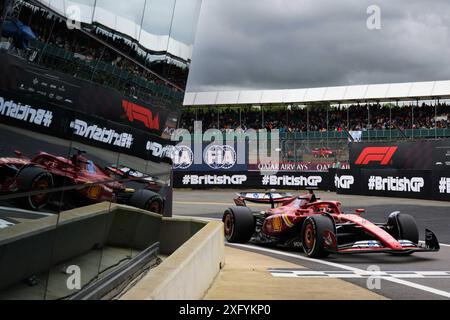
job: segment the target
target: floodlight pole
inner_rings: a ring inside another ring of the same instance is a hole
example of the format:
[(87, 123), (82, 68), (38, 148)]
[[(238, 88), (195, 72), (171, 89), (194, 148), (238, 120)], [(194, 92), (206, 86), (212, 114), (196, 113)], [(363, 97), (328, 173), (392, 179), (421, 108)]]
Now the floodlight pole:
[(309, 105), (306, 105), (307, 115), (307, 143), (309, 148), (309, 128), (310, 130), (309, 125), (310, 120), (309, 117)]
[(440, 103), (440, 98), (437, 98), (437, 105), (435, 101), (435, 138), (437, 141), (437, 130), (438, 132), (437, 123), (437, 109)]
[(370, 105), (366, 103), (368, 102), (366, 100), (365, 102), (367, 107), (368, 113), (368, 124), (367, 128), (368, 138), (369, 143), (370, 141)]
[(329, 128), (330, 130), (329, 125), (329, 113), (330, 105), (328, 105), (326, 106), (327, 110), (327, 121), (326, 119), (327, 123), (327, 149), (329, 146), (329, 130), (330, 132)]
[(352, 106), (347, 105), (347, 127), (349, 131), (351, 130), (350, 123), (350, 107)]
[(265, 127), (264, 111), (264, 107), (265, 106), (261, 105), (261, 116), (262, 118), (261, 129), (264, 129)]
[[(289, 127), (289, 106), (286, 106), (286, 129), (290, 128)], [(287, 137), (287, 134), (286, 135)]]
[[(414, 103), (412, 103), (411, 106), (411, 140), (414, 140)], [(418, 106), (418, 99), (416, 99), (416, 103)]]
[[(389, 127), (390, 137), (390, 141), (392, 141), (392, 106), (390, 103), (389, 108)], [(398, 108), (398, 102), (400, 101), (396, 100), (396, 105)]]
[(242, 130), (243, 129), (242, 126), (242, 109), (243, 108), (239, 107), (239, 126)]

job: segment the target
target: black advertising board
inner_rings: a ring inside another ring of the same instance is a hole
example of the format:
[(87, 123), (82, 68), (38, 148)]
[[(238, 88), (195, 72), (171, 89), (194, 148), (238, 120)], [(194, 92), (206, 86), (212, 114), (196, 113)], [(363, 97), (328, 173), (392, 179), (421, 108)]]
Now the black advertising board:
[(302, 190), (312, 188), (312, 189), (329, 190), (332, 188), (332, 182), (330, 174), (326, 172), (317, 172), (313, 173), (299, 172), (286, 172), (275, 174), (266, 174), (258, 172), (239, 171), (227, 172), (219, 172), (215, 171), (207, 172), (202, 171), (196, 172), (188, 172), (174, 171), (174, 187), (179, 188), (207, 189), (212, 188), (250, 189), (279, 189)]
[(25, 60), (6, 54), (0, 54), (0, 72), (3, 76), (0, 79), (0, 89), (9, 93), (13, 93), (28, 97), (47, 104), (51, 104), (68, 107), (73, 109), (77, 109), (79, 95), (84, 82), (80, 80), (55, 71), (51, 71), (45, 68), (29, 63)]
[(363, 193), (361, 186), (362, 181), (361, 174), (360, 170), (336, 170), (332, 175), (334, 182), (335, 191), (339, 194), (358, 195)]
[(442, 139), (444, 140), (426, 141), (405, 141), (374, 143), (350, 143), (350, 165), (352, 169), (387, 169), (410, 170), (433, 170), (437, 169), (444, 170), (450, 170), (450, 139)]
[(433, 199), (437, 200), (446, 201), (450, 201), (450, 170), (445, 171), (439, 170), (435, 170), (432, 174), (432, 195)]
[(172, 123), (174, 116), (169, 119), (169, 111), (162, 107), (153, 106), (133, 98), (124, 96), (114, 89), (91, 82), (75, 78), (66, 74), (40, 67), (25, 60), (6, 54), (0, 54), (0, 90), (8, 93), (15, 94), (32, 99), (33, 104), (51, 105), (68, 108), (76, 112), (112, 121), (161, 136), (171, 128), (165, 128)]
[(362, 169), (360, 178), (361, 180), (360, 186), (362, 193), (369, 196), (384, 196), (389, 197), (412, 198), (431, 199), (432, 196), (431, 191), (432, 187), (431, 180), (431, 170), (372, 170)]
[(338, 170), (335, 176), (336, 193), (341, 194), (389, 197), (410, 198), (414, 198), (434, 200), (450, 201), (450, 171), (428, 170), (406, 170), (384, 169), (356, 169), (352, 170)]

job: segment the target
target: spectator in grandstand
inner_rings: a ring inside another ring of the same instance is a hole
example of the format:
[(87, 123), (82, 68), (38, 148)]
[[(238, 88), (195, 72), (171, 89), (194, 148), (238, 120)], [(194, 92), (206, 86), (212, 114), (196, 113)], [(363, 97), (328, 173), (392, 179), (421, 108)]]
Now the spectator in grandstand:
[[(450, 128), (450, 105), (442, 103), (436, 106), (437, 113), (435, 118), (435, 106), (423, 103), (418, 106), (368, 105), (351, 105), (349, 109), (333, 108), (328, 111), (328, 122), (326, 108), (311, 108), (309, 112), (305, 109), (291, 110), (264, 110), (264, 123), (262, 123), (263, 116), (261, 111), (248, 108), (240, 110), (229, 108), (220, 110), (219, 118), (216, 113), (217, 109), (207, 109), (203, 108), (187, 110), (182, 115), (181, 128), (189, 128), (196, 119), (203, 121), (204, 129), (213, 128), (227, 129), (246, 128), (260, 129), (264, 128), (268, 130), (277, 129), (284, 133), (306, 132), (308, 128), (307, 118), (309, 117), (309, 130), (322, 132), (347, 130), (352, 131), (382, 130), (397, 129), (404, 130), (413, 128), (418, 129)], [(370, 110), (370, 124), (369, 119), (368, 106)], [(412, 109), (414, 113), (413, 119)]]

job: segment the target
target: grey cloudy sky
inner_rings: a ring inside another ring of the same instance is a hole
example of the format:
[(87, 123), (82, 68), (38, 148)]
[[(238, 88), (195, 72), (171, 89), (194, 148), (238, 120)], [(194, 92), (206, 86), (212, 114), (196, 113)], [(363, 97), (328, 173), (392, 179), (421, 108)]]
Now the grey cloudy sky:
[[(302, 88), (341, 85), (434, 80), (450, 80), (450, 1), (446, 0), (253, 0), (203, 0), (188, 88), (188, 91), (210, 91), (214, 90)], [(370, 30), (366, 27), (367, 9), (371, 5), (378, 5), (381, 9), (381, 30)]]

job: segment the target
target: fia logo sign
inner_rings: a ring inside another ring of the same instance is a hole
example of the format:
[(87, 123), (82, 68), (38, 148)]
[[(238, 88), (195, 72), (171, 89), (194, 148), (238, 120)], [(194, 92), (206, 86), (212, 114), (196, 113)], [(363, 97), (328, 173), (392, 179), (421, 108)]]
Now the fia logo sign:
[(172, 158), (174, 169), (187, 169), (193, 164), (194, 160), (194, 155), (192, 151), (189, 147), (183, 146), (177, 146), (173, 149)]

